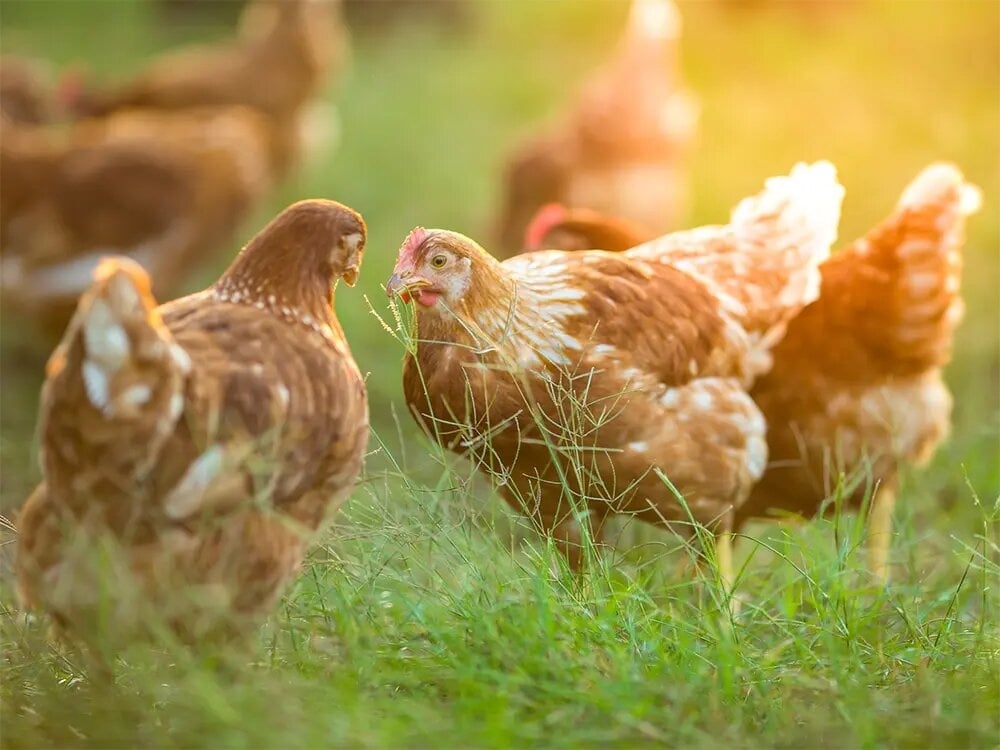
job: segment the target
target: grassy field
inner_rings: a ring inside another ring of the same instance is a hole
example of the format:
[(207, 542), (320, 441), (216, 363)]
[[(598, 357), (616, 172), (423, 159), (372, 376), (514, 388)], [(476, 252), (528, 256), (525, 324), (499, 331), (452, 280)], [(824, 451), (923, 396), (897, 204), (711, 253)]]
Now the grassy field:
[[(644, 544), (633, 551), (624, 542), (583, 578), (552, 572), (554, 551), (502, 505), (468, 466), (440, 455), (416, 434), (401, 402), (399, 369), (403, 350), (370, 313), (387, 309), (381, 290), (403, 236), (416, 223), (484, 236), (497, 203), (504, 154), (517, 138), (556, 111), (568, 92), (612, 47), (625, 5), (594, 0), (499, 0), (477, 4), (475, 26), (461, 33), (424, 24), (356, 34), (352, 67), (330, 92), (341, 117), (340, 149), (311, 160), (247, 227), (246, 235), (295, 198), (333, 197), (360, 209), (369, 223), (369, 247), (359, 287), (341, 292), (337, 309), (369, 386), (374, 432), (365, 480), (312, 555), (307, 570), (249, 648), (131, 647), (114, 663), (114, 681), (95, 679), (77, 655), (55, 649), (44, 639), (44, 624), (23, 622), (5, 571), (1, 592), (0, 743), (4, 747), (636, 747), (996, 747), (1000, 736), (1000, 438), (998, 290), (1000, 263), (1000, 5), (991, 0), (855, 2), (819, 20), (784, 8), (740, 13), (707, 1), (685, 5), (687, 76), (703, 103), (701, 140), (691, 166), (695, 201), (688, 224), (723, 221), (734, 202), (801, 159), (830, 158), (847, 189), (841, 238), (847, 242), (888, 212), (906, 182), (933, 159), (953, 159), (985, 192), (984, 210), (970, 222), (965, 285), (968, 310), (947, 375), (956, 395), (953, 436), (926, 470), (905, 478), (893, 547), (894, 583), (883, 591), (864, 574), (863, 532), (853, 515), (790, 527), (755, 526), (738, 551), (746, 562), (739, 585), (748, 602), (734, 623), (711, 580), (698, 585), (673, 573), (680, 543), (663, 533), (626, 529), (621, 537)], [(85, 59), (105, 75), (123, 74), (159, 48), (223, 33), (220, 27), (164, 26), (143, 2), (0, 0), (0, 41), (4, 51), (43, 54), (62, 64)], [(11, 513), (39, 478), (33, 435), (44, 348), (23, 321), (4, 320), (0, 356), (0, 507)], [(191, 288), (208, 283), (224, 263), (221, 258)]]

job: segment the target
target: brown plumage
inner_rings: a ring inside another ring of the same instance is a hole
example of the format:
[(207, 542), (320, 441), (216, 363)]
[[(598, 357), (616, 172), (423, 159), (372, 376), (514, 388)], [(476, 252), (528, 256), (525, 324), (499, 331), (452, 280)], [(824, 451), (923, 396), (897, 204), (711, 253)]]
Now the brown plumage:
[(0, 200), (0, 250), (2, 254), (2, 289), (4, 304), (36, 319), (48, 330), (58, 335), (65, 327), (100, 258), (108, 254), (128, 255), (153, 275), (157, 297), (170, 299), (194, 270), (226, 246), (272, 181), (268, 165), (266, 125), (258, 114), (243, 107), (223, 107), (168, 113), (129, 111), (76, 125), (67, 131), (4, 125), (0, 144), (4, 187)]
[(523, 241), (523, 252), (551, 249), (571, 251), (575, 250), (598, 249), (614, 252), (621, 252), (653, 239), (633, 224), (620, 218), (589, 209), (569, 208), (555, 202), (540, 208), (527, 227)]
[(653, 236), (674, 229), (686, 206), (685, 163), (697, 119), (697, 109), (691, 96), (682, 89), (678, 70), (680, 14), (670, 0), (633, 0), (627, 27), (615, 61), (587, 83), (565, 116), (551, 128), (519, 147), (508, 164), (505, 180), (505, 197), (497, 228), (499, 247), (508, 255), (520, 250), (525, 229), (538, 208), (553, 201), (598, 210), (627, 219)]
[(345, 39), (339, 19), (340, 0), (257, 0), (248, 4), (241, 17), (239, 35), (232, 41), (178, 50), (164, 55), (127, 83), (106, 92), (88, 91), (84, 83), (67, 78), (63, 89), (69, 105), (82, 116), (104, 116), (123, 109), (142, 108), (173, 110), (210, 106), (241, 105), (250, 107), (267, 117), (273, 168), (278, 175), (285, 175), (299, 154), (303, 107), (319, 92), (327, 73), (341, 62), (345, 54)]
[[(892, 503), (901, 465), (918, 465), (929, 458), (948, 431), (952, 397), (942, 379), (941, 368), (949, 361), (954, 331), (961, 317), (960, 277), (965, 218), (977, 207), (976, 192), (952, 165), (938, 164), (927, 168), (909, 185), (894, 213), (880, 225), (826, 261), (821, 267), (821, 295), (790, 322), (784, 339), (773, 349), (774, 367), (756, 382), (751, 392), (768, 425), (769, 466), (747, 502), (735, 511), (737, 528), (750, 518), (792, 513), (812, 517), (832, 495), (842, 473), (847, 480), (843, 498), (851, 505), (860, 505), (872, 487), (877, 487), (872, 522), (870, 564), (877, 577), (886, 578)], [(642, 238), (615, 232), (619, 220), (584, 211), (550, 209), (536, 218), (533, 235), (525, 240), (527, 249), (596, 247), (620, 252), (638, 243)]]
[[(125, 258), (104, 261), (48, 366), (40, 417), (43, 482), (19, 515), (18, 589), (25, 604), (47, 610), (68, 628), (87, 627), (102, 612), (113, 612), (122, 631), (150, 608), (183, 634), (197, 633), (217, 622), (216, 617), (266, 614), (298, 570), (311, 535), (349, 493), (360, 470), (369, 430), (365, 388), (332, 307), (336, 280), (356, 281), (365, 239), (365, 224), (356, 212), (332, 201), (310, 200), (291, 205), (252, 240), (216, 284), (204, 291), (156, 308), (145, 272)], [(93, 556), (103, 541), (117, 554), (113, 578), (99, 577)]]
[(0, 119), (9, 123), (40, 124), (53, 120), (57, 115), (53, 85), (48, 67), (43, 61), (26, 57), (8, 54), (0, 56)]
[(978, 207), (978, 191), (964, 182), (961, 173), (951, 165), (939, 164), (925, 169), (905, 191), (893, 215), (822, 265), (821, 296), (791, 323), (785, 339), (774, 349), (774, 369), (758, 381), (751, 393), (768, 420), (771, 465), (747, 503), (736, 512), (737, 523), (778, 510), (811, 516), (834, 491), (839, 472), (847, 476), (846, 500), (859, 505), (873, 482), (878, 489), (873, 502), (870, 566), (877, 577), (887, 579), (888, 546), (892, 510), (900, 466), (925, 463), (949, 431), (952, 397), (942, 377), (942, 367), (949, 361), (954, 332), (964, 310), (959, 290), (966, 216)]
[(788, 319), (814, 298), (818, 288), (817, 267), (834, 239), (842, 192), (830, 165), (798, 166), (790, 176), (769, 181), (765, 192), (740, 204), (727, 227), (705, 227), (619, 254), (598, 251), (529, 253), (500, 263), (469, 239), (450, 232), (415, 230), (403, 245), (388, 290), (416, 303), (416, 351), (404, 363), (404, 392), (415, 418), (445, 446), (470, 455), (497, 480), (504, 497), (562, 542), (573, 563), (579, 564), (578, 527), (570, 506), (587, 510), (596, 532), (610, 515), (623, 512), (653, 522), (684, 521), (687, 514), (657, 472), (662, 470), (685, 497), (695, 520), (726, 530), (767, 463), (764, 420), (746, 392), (752, 380), (770, 365), (769, 352)]

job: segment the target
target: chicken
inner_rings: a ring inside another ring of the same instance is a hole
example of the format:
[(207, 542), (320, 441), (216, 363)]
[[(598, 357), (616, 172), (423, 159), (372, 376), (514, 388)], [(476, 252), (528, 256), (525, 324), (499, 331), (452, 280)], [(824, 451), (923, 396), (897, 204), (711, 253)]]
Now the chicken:
[(347, 19), (352, 28), (383, 28), (395, 22), (406, 20), (433, 21), (447, 26), (452, 30), (467, 31), (474, 19), (474, 4), (468, 0), (344, 0)]
[(736, 526), (774, 510), (813, 516), (834, 493), (838, 472), (848, 479), (842, 489), (846, 502), (857, 506), (864, 502), (871, 479), (875, 488), (869, 534), (869, 567), (877, 580), (888, 581), (888, 556), (892, 516), (900, 466), (925, 464), (949, 431), (952, 397), (942, 377), (942, 367), (949, 361), (954, 331), (962, 316), (963, 306), (959, 291), (965, 218), (979, 207), (979, 190), (967, 184), (955, 166), (940, 163), (927, 168), (908, 186), (890, 218), (823, 264), (821, 296), (794, 319), (785, 338), (774, 350), (774, 368), (755, 384), (752, 395), (768, 421), (771, 464), (746, 504), (736, 511)]
[[(784, 339), (773, 349), (774, 367), (757, 381), (750, 393), (766, 419), (770, 464), (748, 500), (735, 511), (737, 529), (749, 519), (783, 513), (814, 516), (837, 491), (848, 505), (861, 506), (874, 486), (869, 539), (869, 566), (876, 580), (887, 581), (892, 512), (900, 467), (926, 462), (947, 433), (952, 399), (940, 373), (950, 356), (953, 332), (961, 317), (960, 254), (966, 217), (979, 206), (978, 193), (952, 165), (938, 164), (926, 168), (905, 191), (894, 213), (883, 223), (821, 265), (821, 295), (790, 322)], [(538, 213), (524, 241), (527, 248), (627, 250), (644, 240), (614, 218), (553, 205)], [(842, 473), (846, 485), (836, 487)]]
[(304, 122), (305, 105), (318, 93), (328, 71), (338, 65), (345, 53), (345, 39), (339, 21), (339, 0), (258, 0), (248, 4), (241, 17), (239, 35), (231, 43), (184, 49), (163, 56), (131, 81), (110, 92), (90, 92), (78, 75), (65, 78), (63, 90), (67, 104), (81, 115), (103, 116), (129, 107), (174, 110), (208, 106), (245, 105), (268, 117), (273, 168), (278, 176), (286, 175), (298, 155)]
[(640, 228), (618, 217), (587, 209), (571, 209), (555, 202), (540, 208), (527, 227), (523, 242), (523, 251), (528, 252), (545, 249), (574, 250), (599, 249), (612, 252), (620, 252), (636, 246), (653, 238), (645, 234)]
[[(469, 0), (343, 0), (344, 14), (350, 28), (367, 27), (383, 27), (396, 21), (421, 17), (436, 20), (457, 28), (467, 27), (472, 19), (473, 10)], [(168, 17), (179, 19), (186, 16), (196, 16), (219, 15), (219, 3), (211, 0), (159, 0), (158, 4)], [(240, 6), (243, 0), (234, 0), (221, 9), (227, 13), (231, 10), (229, 6)], [(190, 18), (182, 19), (189, 22)]]
[[(367, 230), (359, 214), (333, 201), (307, 200), (290, 206), (252, 239), (218, 281), (208, 290), (156, 307), (145, 272), (129, 259), (105, 259), (48, 365), (40, 416), (43, 481), (20, 513), (16, 571), (23, 603), (49, 611), (64, 628), (85, 632), (102, 613), (114, 616), (116, 634), (144, 624), (141, 612), (152, 611), (186, 637), (199, 634), (219, 623), (237, 625), (269, 611), (299, 568), (310, 536), (348, 496), (360, 471), (369, 431), (365, 387), (333, 310), (333, 290), (340, 277), (352, 286), (357, 278)], [(111, 578), (102, 577), (93, 553), (106, 544), (115, 554)]]
[(101, 257), (108, 254), (126, 254), (153, 274), (157, 297), (173, 298), (192, 270), (226, 245), (272, 182), (268, 165), (266, 124), (260, 115), (246, 108), (224, 107), (172, 113), (126, 112), (76, 125), (68, 131), (4, 124), (0, 139), (0, 162), (4, 181), (0, 204), (0, 288), (5, 306), (22, 312), (56, 335), (61, 334)]
[(35, 59), (7, 54), (0, 57), (0, 119), (7, 122), (31, 124), (41, 124), (53, 120), (56, 115), (54, 95), (47, 66), (41, 61)]
[[(469, 238), (442, 230), (415, 229), (403, 244), (386, 291), (416, 303), (414, 349), (405, 359), (403, 377), (405, 398), (418, 423), (444, 447), (470, 456), (495, 479), (503, 496), (557, 541), (575, 568), (581, 564), (579, 512), (587, 516), (596, 539), (607, 517), (621, 513), (669, 526), (692, 518), (721, 532), (720, 563), (724, 580), (733, 581), (728, 535), (734, 515), (764, 471), (767, 459), (764, 419), (748, 394), (752, 381), (770, 367), (770, 352), (787, 322), (818, 294), (818, 264), (827, 257), (838, 223), (842, 191), (831, 164), (798, 165), (789, 176), (769, 180), (764, 191), (735, 208), (730, 224), (677, 233), (621, 254), (598, 251), (528, 253), (500, 263)], [(687, 501), (679, 502), (666, 478)]]
[(625, 34), (616, 61), (586, 86), (566, 116), (551, 129), (521, 146), (512, 157), (506, 172), (505, 202), (498, 223), (498, 242), (506, 255), (519, 251), (526, 225), (539, 207), (550, 202), (595, 209), (630, 220), (652, 236), (674, 229), (687, 204), (683, 164), (695, 131), (698, 110), (691, 95), (681, 89), (678, 70), (679, 12), (670, 0), (633, 0)]

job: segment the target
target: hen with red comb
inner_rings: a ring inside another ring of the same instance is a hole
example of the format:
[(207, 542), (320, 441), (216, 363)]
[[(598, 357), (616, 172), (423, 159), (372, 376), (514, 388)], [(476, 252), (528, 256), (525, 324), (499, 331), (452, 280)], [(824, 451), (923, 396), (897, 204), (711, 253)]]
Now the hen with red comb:
[[(747, 392), (753, 380), (770, 366), (770, 352), (790, 318), (816, 297), (819, 263), (826, 258), (837, 227), (842, 191), (831, 164), (798, 165), (789, 175), (768, 180), (764, 190), (735, 208), (730, 224), (679, 233), (621, 253), (537, 251), (499, 262), (469, 237), (443, 230), (413, 232), (404, 242), (386, 291), (416, 301), (414, 350), (404, 358), (403, 389), (413, 416), (429, 434), (447, 448), (468, 455), (495, 479), (500, 493), (557, 540), (573, 565), (582, 563), (579, 520), (586, 515), (596, 535), (608, 518), (620, 513), (667, 525), (693, 517), (724, 533), (766, 466), (765, 422)], [(688, 501), (682, 507), (659, 474), (664, 473)]]

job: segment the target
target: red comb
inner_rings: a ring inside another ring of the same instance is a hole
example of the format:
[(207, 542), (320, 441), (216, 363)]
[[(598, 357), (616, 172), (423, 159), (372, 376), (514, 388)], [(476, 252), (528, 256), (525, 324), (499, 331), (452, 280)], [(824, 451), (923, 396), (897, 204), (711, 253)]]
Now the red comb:
[(524, 243), (527, 250), (534, 250), (539, 249), (548, 233), (557, 225), (564, 221), (568, 213), (566, 207), (558, 203), (548, 203), (538, 209), (525, 231)]
[(64, 110), (75, 113), (84, 99), (87, 86), (88, 72), (83, 66), (75, 65), (64, 70), (57, 80), (55, 91), (55, 95), (57, 102)]
[(401, 246), (399, 256), (400, 260), (407, 259), (411, 259), (417, 250), (427, 237), (427, 230), (422, 227), (416, 227), (409, 232)]

